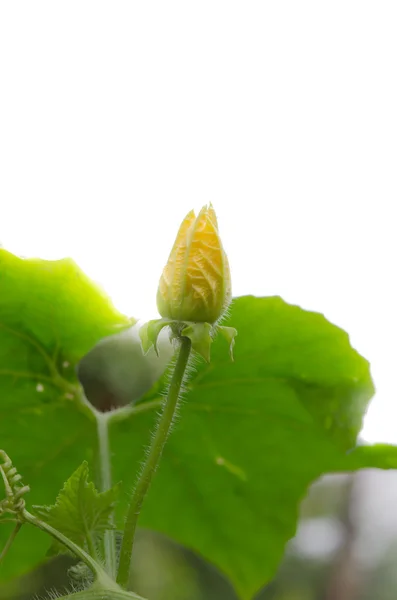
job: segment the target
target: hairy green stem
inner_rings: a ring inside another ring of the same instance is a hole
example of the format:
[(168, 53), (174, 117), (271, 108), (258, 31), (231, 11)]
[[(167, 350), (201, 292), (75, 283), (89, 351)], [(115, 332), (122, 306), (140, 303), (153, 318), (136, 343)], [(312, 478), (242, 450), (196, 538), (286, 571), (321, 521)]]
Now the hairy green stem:
[[(99, 451), (100, 477), (100, 485), (101, 491), (106, 491), (112, 487), (111, 463), (109, 441), (109, 420), (106, 414), (96, 413)], [(107, 572), (111, 578), (115, 579), (116, 575), (116, 541), (114, 528), (106, 531), (104, 536), (105, 563)], [(112, 513), (111, 520), (111, 525), (114, 526), (114, 516)]]
[(180, 344), (179, 355), (177, 359), (167, 396), (163, 406), (163, 410), (156, 427), (143, 468), (141, 472), (129, 506), (124, 531), (117, 582), (126, 589), (130, 578), (131, 559), (136, 528), (142, 505), (160, 461), (164, 447), (168, 437), (177, 406), (184, 377), (190, 354), (191, 342), (189, 338), (183, 337)]
[(22, 509), (21, 516), (23, 520), (37, 527), (57, 540), (68, 548), (72, 553), (89, 567), (98, 581), (104, 586), (109, 586), (109, 589), (119, 589), (111, 578), (107, 574), (101, 566), (84, 550), (56, 529), (30, 513), (26, 509)]

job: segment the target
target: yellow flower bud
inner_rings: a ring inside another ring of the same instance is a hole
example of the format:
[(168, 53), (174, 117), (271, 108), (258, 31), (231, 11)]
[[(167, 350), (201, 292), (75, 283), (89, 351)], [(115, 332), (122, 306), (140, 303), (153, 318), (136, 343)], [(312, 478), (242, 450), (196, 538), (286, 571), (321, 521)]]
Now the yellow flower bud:
[(223, 248), (218, 231), (218, 225), (214, 209), (210, 206), (202, 209), (196, 219), (193, 211), (189, 212), (181, 225), (167, 263), (163, 271), (159, 284), (157, 296), (157, 307), (162, 317), (178, 321), (206, 322), (212, 324), (216, 322), (225, 311), (231, 300), (231, 281), (228, 260)]

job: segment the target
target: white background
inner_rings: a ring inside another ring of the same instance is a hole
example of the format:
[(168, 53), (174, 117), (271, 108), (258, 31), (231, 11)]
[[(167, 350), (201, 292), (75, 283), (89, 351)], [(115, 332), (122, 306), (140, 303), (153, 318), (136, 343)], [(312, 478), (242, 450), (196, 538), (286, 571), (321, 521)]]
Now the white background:
[(122, 311), (140, 318), (156, 316), (155, 297), (158, 280), (180, 222), (188, 210), (212, 201), (218, 214), (222, 237), (231, 263), (234, 294), (280, 295), (287, 301), (321, 312), (350, 333), (353, 345), (370, 360), (378, 392), (366, 419), (364, 434), (367, 440), (397, 442), (396, 338), (397, 178), (397, 8), (395, 1), (291, 1), (229, 2), (36, 1), (0, 2), (0, 240), (5, 248), (20, 255), (50, 258), (72, 256), (87, 273), (102, 284)]

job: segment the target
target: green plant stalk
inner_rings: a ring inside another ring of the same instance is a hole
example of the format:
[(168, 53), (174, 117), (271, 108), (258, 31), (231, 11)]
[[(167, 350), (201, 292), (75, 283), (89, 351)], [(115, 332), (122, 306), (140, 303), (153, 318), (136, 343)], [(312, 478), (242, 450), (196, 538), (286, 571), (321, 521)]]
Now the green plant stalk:
[(97, 561), (99, 560), (99, 555), (98, 550), (94, 542), (93, 536), (86, 526), (85, 528), (85, 535), (89, 554)]
[(160, 461), (172, 424), (180, 395), (182, 385), (191, 350), (191, 342), (189, 338), (182, 337), (178, 356), (166, 399), (163, 406), (163, 410), (158, 422), (143, 468), (141, 472), (128, 509), (120, 555), (120, 560), (117, 581), (123, 588), (127, 588), (130, 579), (131, 561), (135, 533), (142, 505)]
[[(9, 550), (17, 535), (23, 523), (19, 522), (18, 521), (15, 527), (11, 533), (3, 549), (0, 554), (0, 564), (4, 558)], [(0, 522), (4, 522), (3, 520)]]
[(93, 573), (98, 583), (105, 589), (116, 590), (120, 589), (101, 566), (84, 550), (56, 529), (30, 513), (25, 508), (20, 512), (22, 520), (40, 529), (51, 536), (64, 545), (78, 558), (88, 566)]
[[(96, 413), (99, 453), (100, 475), (100, 487), (102, 492), (106, 491), (112, 487), (111, 464), (109, 442), (109, 420), (106, 414)], [(106, 531), (104, 535), (104, 541), (105, 563), (107, 572), (112, 579), (116, 579), (116, 541), (114, 528)], [(114, 526), (114, 515), (112, 512), (111, 519), (111, 525)]]

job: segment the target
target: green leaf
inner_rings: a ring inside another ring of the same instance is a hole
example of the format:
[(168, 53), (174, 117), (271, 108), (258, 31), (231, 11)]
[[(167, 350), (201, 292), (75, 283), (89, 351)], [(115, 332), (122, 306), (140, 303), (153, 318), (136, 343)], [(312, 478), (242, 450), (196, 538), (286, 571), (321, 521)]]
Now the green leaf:
[[(36, 514), (53, 527), (58, 530), (82, 548), (90, 551), (92, 546), (97, 547), (97, 542), (106, 530), (113, 528), (110, 518), (119, 492), (119, 486), (115, 486), (105, 492), (99, 493), (92, 482), (88, 481), (89, 471), (88, 464), (85, 460), (80, 467), (76, 470), (66, 482), (57, 497), (55, 504), (51, 506), (33, 506)], [(51, 554), (66, 553), (66, 548), (54, 540)]]
[[(286, 542), (294, 535), (300, 502), (305, 495), (309, 484), (322, 474), (374, 466), (388, 468), (397, 466), (397, 448), (388, 446), (355, 448), (356, 439), (369, 401), (374, 391), (368, 364), (351, 346), (347, 334), (327, 321), (322, 315), (288, 305), (279, 298), (242, 297), (234, 301), (228, 324), (239, 330), (234, 363), (225, 355), (222, 340), (213, 344), (212, 356), (210, 365), (200, 364), (188, 383), (185, 398), (177, 423), (165, 449), (163, 459), (143, 509), (140, 525), (152, 528), (195, 550), (212, 562), (231, 579), (242, 598), (248, 599), (273, 577), (283, 554)], [(112, 432), (112, 448), (116, 456), (115, 475), (128, 486), (143, 456), (142, 445), (148, 444), (156, 415), (155, 406), (152, 411), (131, 416), (129, 421), (115, 423)]]
[[(95, 422), (80, 399), (80, 389), (75, 372), (77, 363), (100, 339), (130, 327), (135, 322), (116, 311), (107, 296), (71, 260), (47, 261), (36, 259), (23, 260), (0, 248), (0, 445), (9, 454), (26, 481), (33, 486), (28, 501), (32, 503), (43, 504), (52, 502), (63, 483), (69, 476), (74, 467), (84, 459), (93, 460), (96, 450)], [(48, 536), (26, 525), (21, 531), (15, 544), (0, 569), (0, 580), (28, 570), (43, 559), (48, 545)], [(0, 527), (0, 549), (8, 537), (11, 527), (5, 524)]]
[[(52, 261), (36, 259), (21, 259), (0, 248), (0, 327), (3, 337), (14, 341), (15, 359), (21, 361), (29, 356), (29, 347), (35, 347), (37, 353), (50, 368), (50, 358), (61, 370), (66, 368), (60, 364), (60, 359), (74, 364), (101, 338), (131, 326), (137, 321), (128, 318), (116, 311), (107, 295), (83, 273), (71, 259)], [(4, 350), (0, 356), (2, 369), (4, 368)]]

